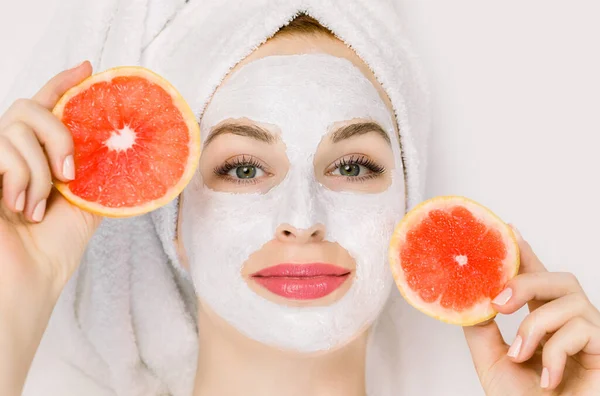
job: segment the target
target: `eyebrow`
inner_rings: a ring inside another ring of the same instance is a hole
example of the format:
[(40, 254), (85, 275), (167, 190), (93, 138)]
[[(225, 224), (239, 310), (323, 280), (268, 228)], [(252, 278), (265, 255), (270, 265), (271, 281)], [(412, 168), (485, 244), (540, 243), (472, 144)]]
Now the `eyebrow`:
[(266, 130), (255, 125), (251, 125), (232, 123), (225, 123), (215, 128), (205, 141), (204, 146), (205, 147), (217, 137), (224, 134), (232, 134), (247, 137), (266, 143), (271, 144), (276, 141), (276, 137)]
[(390, 138), (380, 125), (374, 122), (362, 122), (360, 123), (355, 123), (342, 127), (338, 129), (332, 134), (331, 139), (333, 143), (336, 143), (343, 140), (373, 132), (377, 133), (379, 135), (391, 146), (391, 142)]

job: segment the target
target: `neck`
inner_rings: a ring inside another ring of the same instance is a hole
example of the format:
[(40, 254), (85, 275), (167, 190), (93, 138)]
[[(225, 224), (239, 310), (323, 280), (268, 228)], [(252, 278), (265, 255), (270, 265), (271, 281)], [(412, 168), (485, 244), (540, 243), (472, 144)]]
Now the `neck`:
[(252, 394), (268, 396), (275, 395), (303, 396), (307, 395), (320, 396), (365, 396), (365, 365), (367, 330), (345, 346), (336, 350), (309, 355), (296, 352), (283, 351), (260, 343), (248, 338), (232, 327), (203, 304), (199, 303), (198, 319), (199, 329), (199, 354), (195, 385), (194, 395), (210, 396), (223, 395), (237, 396)]

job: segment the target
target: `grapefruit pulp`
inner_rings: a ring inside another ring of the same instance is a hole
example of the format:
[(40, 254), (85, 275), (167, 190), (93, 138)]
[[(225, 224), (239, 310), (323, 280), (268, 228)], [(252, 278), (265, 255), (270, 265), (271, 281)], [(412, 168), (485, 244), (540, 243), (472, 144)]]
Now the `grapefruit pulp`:
[(54, 107), (53, 112), (71, 132), (74, 142), (75, 180), (67, 183), (54, 180), (54, 185), (68, 201), (85, 210), (108, 217), (128, 217), (146, 213), (166, 204), (176, 197), (189, 182), (197, 167), (200, 154), (200, 130), (194, 114), (183, 98), (169, 82), (148, 69), (137, 66), (124, 66), (110, 69), (91, 76), (66, 92)]
[(389, 259), (393, 276), (399, 290), (407, 302), (420, 311), (443, 322), (465, 326), (473, 325), (487, 320), (497, 315), (490, 301), (502, 291), (508, 281), (517, 274), (519, 266), (519, 251), (516, 238), (511, 228), (487, 208), (467, 198), (454, 196), (442, 196), (425, 201), (410, 211), (396, 227), (389, 248)]

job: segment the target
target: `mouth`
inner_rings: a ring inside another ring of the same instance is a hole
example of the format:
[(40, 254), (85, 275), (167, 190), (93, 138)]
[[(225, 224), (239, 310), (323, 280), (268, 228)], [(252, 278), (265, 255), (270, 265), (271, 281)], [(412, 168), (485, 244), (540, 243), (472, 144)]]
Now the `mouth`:
[(271, 292), (278, 295), (289, 299), (300, 300), (309, 300), (321, 298), (331, 293), (337, 289), (350, 277), (351, 271), (336, 265), (319, 263), (310, 263), (308, 264), (281, 264), (266, 268), (251, 275), (252, 279)]

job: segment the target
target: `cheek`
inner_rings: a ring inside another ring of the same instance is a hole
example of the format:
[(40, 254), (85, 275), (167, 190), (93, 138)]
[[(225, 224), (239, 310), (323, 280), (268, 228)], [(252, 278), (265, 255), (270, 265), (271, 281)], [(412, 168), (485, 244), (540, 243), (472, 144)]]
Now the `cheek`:
[(274, 204), (267, 195), (255, 194), (233, 194), (213, 191), (203, 186), (198, 189), (186, 190), (184, 194), (186, 201), (182, 213), (183, 218), (182, 223), (181, 234), (191, 266), (211, 271), (228, 267), (240, 268), (242, 264), (250, 255), (273, 237), (274, 233), (273, 210)]
[[(391, 193), (384, 193), (375, 195), (361, 194), (346, 195), (342, 200), (338, 197), (336, 207), (328, 209), (328, 229), (331, 238), (337, 241), (345, 248), (356, 253), (361, 253), (361, 249), (368, 252), (374, 249), (378, 250), (387, 247), (395, 225), (402, 218), (404, 205), (402, 197)], [(329, 195), (337, 194), (330, 191)]]
[(325, 189), (323, 193), (328, 203), (327, 216), (330, 238), (335, 239), (355, 257), (361, 256), (367, 260), (370, 255), (377, 261), (372, 265), (384, 265), (387, 261), (381, 256), (387, 256), (387, 250), (391, 236), (396, 225), (403, 217), (405, 212), (405, 191), (403, 175), (401, 169), (395, 169), (389, 172), (384, 183), (386, 187), (383, 192), (368, 194), (359, 193), (337, 192)]
[(404, 204), (402, 197), (396, 194), (388, 193), (374, 195), (356, 194), (339, 199), (340, 193), (330, 193), (338, 195), (338, 202), (345, 202), (329, 212), (328, 221), (328, 239), (333, 239), (349, 253), (356, 263), (356, 275), (353, 286), (354, 294), (360, 301), (378, 300), (384, 297), (393, 284), (393, 280), (388, 262), (388, 248), (395, 224), (402, 218)]

